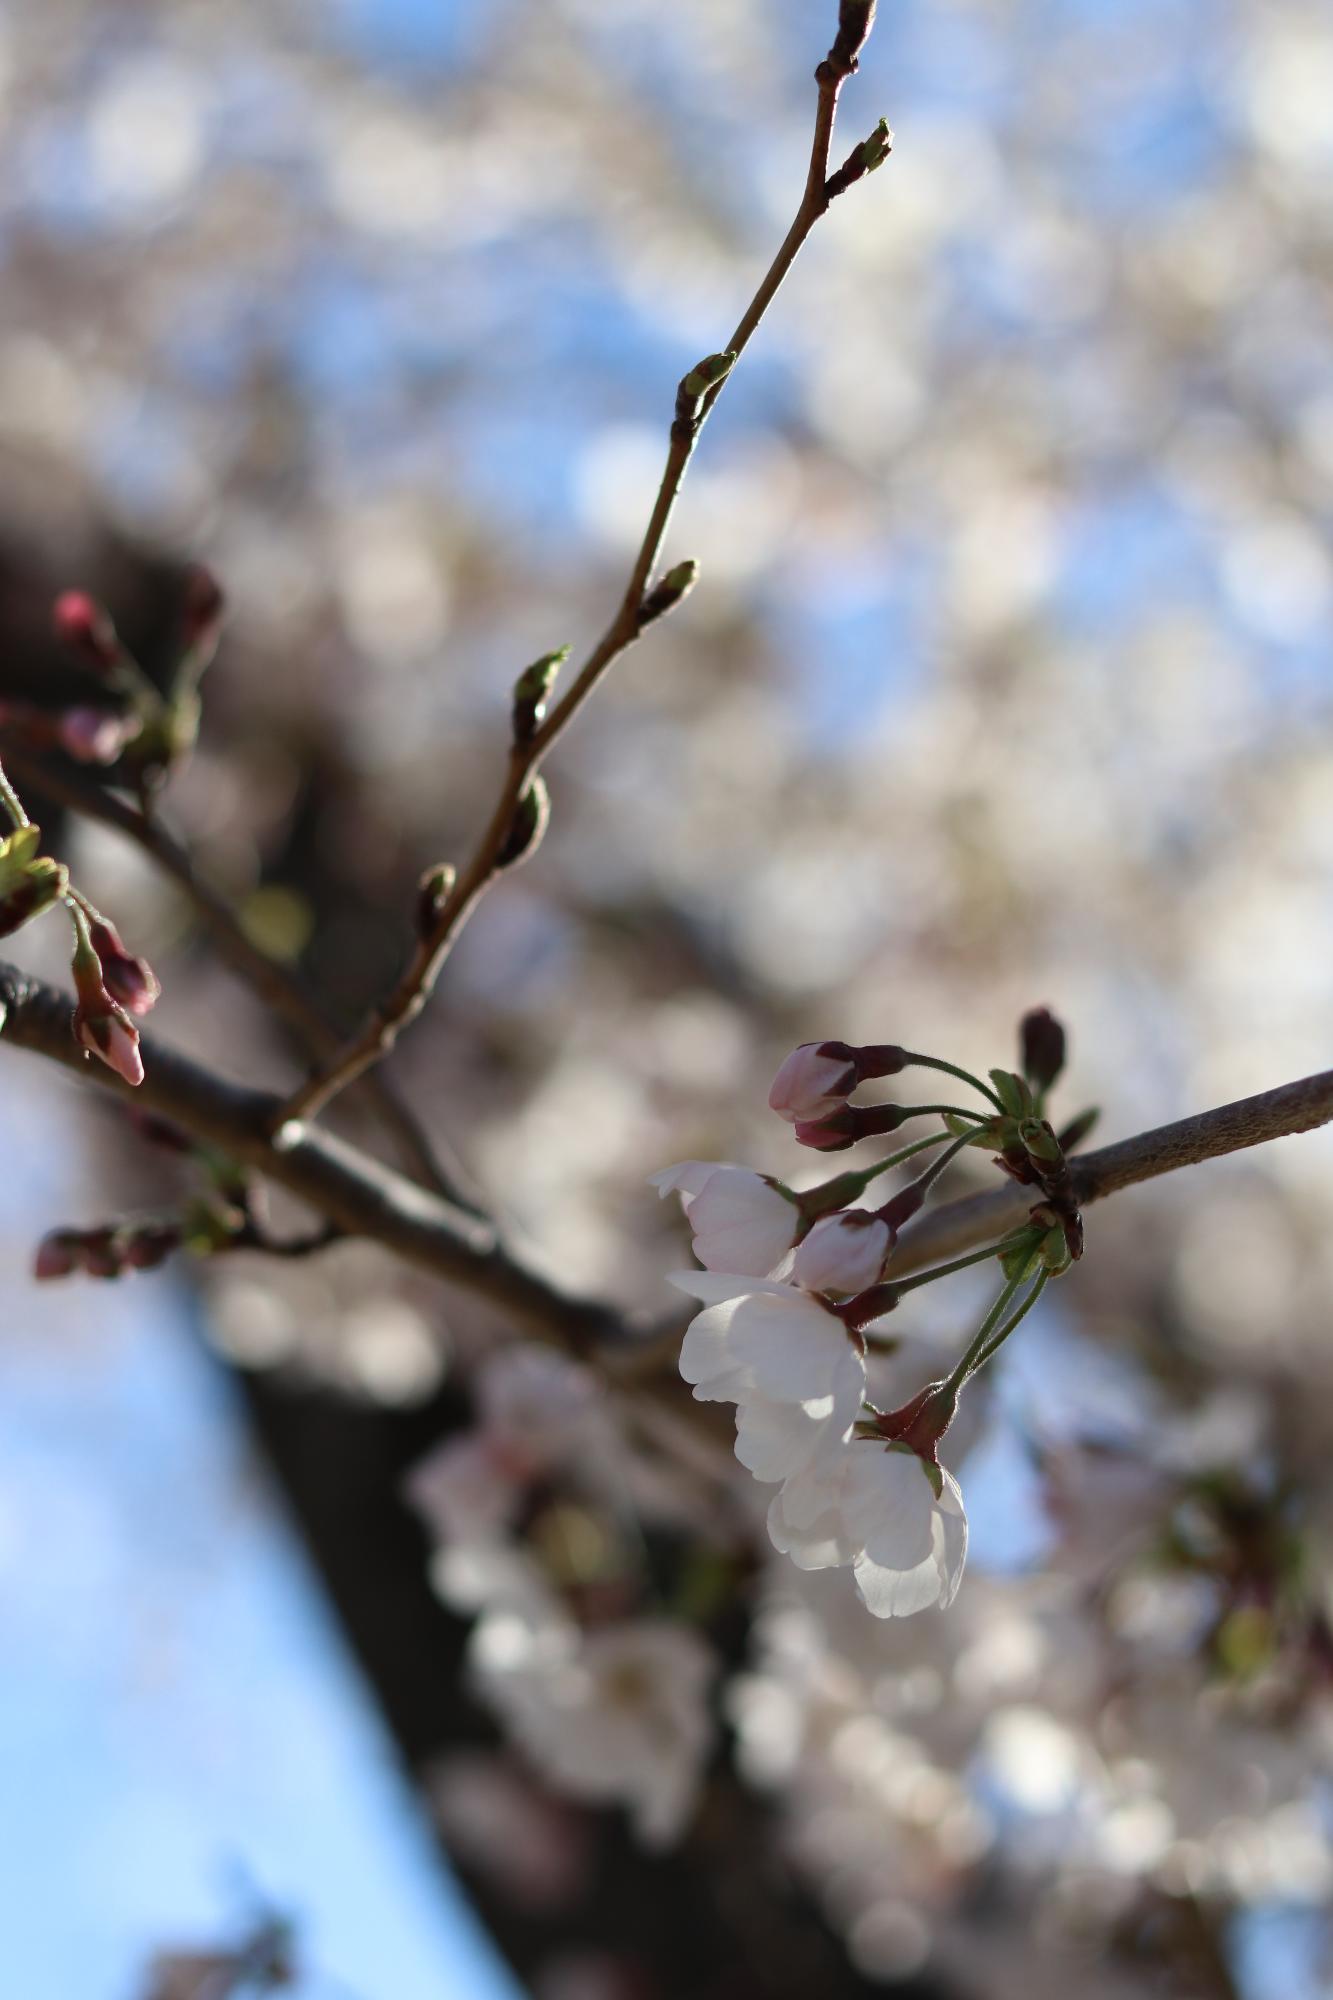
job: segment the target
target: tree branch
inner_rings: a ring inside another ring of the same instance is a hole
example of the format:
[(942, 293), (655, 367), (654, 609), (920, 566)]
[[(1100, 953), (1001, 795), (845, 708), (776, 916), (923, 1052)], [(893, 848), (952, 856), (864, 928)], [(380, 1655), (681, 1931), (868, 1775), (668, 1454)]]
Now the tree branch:
[[(567, 1294), (507, 1248), (493, 1224), (458, 1209), (335, 1136), (305, 1125), (293, 1129), (289, 1142), (275, 1144), (269, 1136), (278, 1100), (272, 1094), (233, 1084), (159, 1043), (144, 1041), (145, 1080), (135, 1091), (77, 1047), (70, 1031), (70, 997), (0, 962), (0, 1040), (45, 1057), (125, 1100), (161, 1114), (267, 1176), (346, 1234), (376, 1241), (407, 1261), (476, 1294), (510, 1314), (527, 1332), (583, 1355), (607, 1347), (609, 1371), (623, 1384), (648, 1378), (658, 1364), (673, 1365), (679, 1330), (645, 1338), (646, 1329), (605, 1303)], [(1071, 1164), (1078, 1199), (1085, 1204), (1160, 1175), (1333, 1121), (1333, 1076), (1331, 1070), (1163, 1127), (1074, 1159)], [(1026, 1219), (1034, 1191), (1014, 1186), (929, 1209), (902, 1237), (893, 1275), (905, 1275), (993, 1240)]]
[(530, 1332), (581, 1352), (591, 1344), (625, 1339), (631, 1331), (623, 1318), (603, 1303), (577, 1298), (560, 1290), (505, 1248), (493, 1223), (462, 1211), (334, 1135), (305, 1128), (293, 1143), (275, 1146), (269, 1135), (277, 1100), (272, 1094), (233, 1084), (161, 1044), (144, 1039), (145, 1081), (133, 1091), (106, 1066), (88, 1059), (72, 1039), (70, 997), (8, 965), (0, 964), (0, 1040), (50, 1059), (126, 1102), (164, 1115), (190, 1133), (256, 1169), (349, 1235), (372, 1239), (412, 1263), (473, 1292), (508, 1312)]
[[(1076, 1199), (1086, 1206), (1122, 1189), (1192, 1165), (1321, 1126), (1333, 1120), (1333, 1070), (1317, 1074), (1138, 1135), (1070, 1160)], [(1036, 1191), (1012, 1185), (929, 1209), (902, 1235), (892, 1268), (894, 1276), (905, 1275), (993, 1240), (1025, 1220)]]
[[(117, 831), (144, 852), (183, 892), (206, 928), (219, 955), (295, 1033), (317, 1059), (330, 1059), (342, 1047), (343, 1035), (293, 973), (263, 952), (245, 931), (230, 904), (200, 876), (190, 853), (155, 816), (85, 776), (49, 768), (19, 741), (6, 738), (5, 761), (27, 785), (69, 811)], [(440, 1142), (431, 1143), (385, 1077), (368, 1076), (364, 1085), (407, 1170), (447, 1200), (477, 1215), (485, 1212), (479, 1200), (460, 1186), (465, 1177), (460, 1166), (451, 1160), (447, 1171), (438, 1158)]]
[[(488, 825), (401, 978), (360, 1031), (325, 1068), (293, 1095), (278, 1119), (314, 1117), (346, 1087), (390, 1052), (397, 1038), (426, 1005), (453, 943), (479, 901), (500, 873), (521, 805), (544, 759), (618, 657), (633, 644), (653, 615), (645, 600), (699, 432), (726, 384), (728, 369), (700, 394), (688, 415), (678, 402), (664, 472), (624, 595), (608, 627), (561, 700), (531, 737), (512, 743), (502, 788)], [(836, 41), (815, 74), (818, 96), (811, 156), (801, 202), (790, 229), (732, 335), (726, 353), (734, 359), (745, 349), (814, 225), (849, 181), (828, 178), (829, 156), (839, 96), (873, 24), (876, 0), (842, 0)]]

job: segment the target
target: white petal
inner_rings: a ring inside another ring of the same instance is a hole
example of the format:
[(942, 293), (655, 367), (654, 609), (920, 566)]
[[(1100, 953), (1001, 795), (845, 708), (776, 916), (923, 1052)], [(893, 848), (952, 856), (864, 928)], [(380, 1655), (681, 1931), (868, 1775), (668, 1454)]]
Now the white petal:
[(943, 1470), (943, 1492), (936, 1508), (935, 1524), (938, 1537), (938, 1558), (943, 1572), (943, 1585), (939, 1602), (942, 1608), (947, 1608), (955, 1598), (963, 1575), (968, 1547), (968, 1522), (960, 1490), (949, 1471)]
[(815, 1514), (806, 1526), (798, 1527), (789, 1522), (784, 1511), (785, 1490), (775, 1496), (768, 1513), (768, 1532), (775, 1548), (790, 1558), (797, 1567), (806, 1570), (845, 1566), (856, 1554), (855, 1546), (847, 1536), (840, 1514), (834, 1507)]
[(897, 1570), (911, 1571), (931, 1553), (935, 1496), (923, 1463), (914, 1454), (860, 1440), (849, 1447), (851, 1462), (847, 1473), (842, 1503), (849, 1530), (874, 1564)]
[(840, 1364), (851, 1345), (843, 1323), (802, 1294), (789, 1287), (782, 1296), (759, 1291), (739, 1304), (730, 1336), (735, 1361), (752, 1370), (757, 1388), (778, 1400), (803, 1401), (831, 1393)]
[(856, 1584), (864, 1602), (873, 1615), (880, 1618), (910, 1615), (940, 1603), (944, 1582), (940, 1564), (932, 1550), (920, 1563), (909, 1569), (880, 1566), (864, 1551), (857, 1557), (853, 1565)]
[(672, 1192), (679, 1194), (683, 1201), (700, 1193), (709, 1180), (721, 1169), (722, 1163), (691, 1160), (660, 1170), (649, 1177), (649, 1183), (663, 1197)]
[(748, 1274), (731, 1274), (710, 1270), (683, 1270), (668, 1273), (668, 1282), (710, 1307), (752, 1295), (767, 1294), (790, 1298), (797, 1296), (791, 1287), (772, 1280), (758, 1279)]

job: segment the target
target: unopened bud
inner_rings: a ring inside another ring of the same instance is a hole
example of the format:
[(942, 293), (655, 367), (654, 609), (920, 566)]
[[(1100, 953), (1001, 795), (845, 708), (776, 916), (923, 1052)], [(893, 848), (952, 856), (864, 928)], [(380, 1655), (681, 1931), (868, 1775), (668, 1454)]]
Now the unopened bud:
[(567, 645), (537, 659), (519, 675), (513, 687), (512, 727), (515, 744), (524, 744), (531, 740), (545, 718), (549, 694), (561, 667), (568, 658), (571, 648)]
[(1060, 1144), (1049, 1122), (1033, 1119), (1024, 1119), (1019, 1126), (1019, 1137), (1027, 1154), (1038, 1161), (1054, 1164), (1062, 1159)]
[(496, 868), (510, 867), (529, 857), (540, 843), (549, 820), (549, 796), (543, 779), (539, 774), (534, 776), (517, 803), (506, 838), (496, 857)]
[(56, 637), (71, 648), (89, 670), (100, 676), (115, 672), (121, 661), (121, 648), (114, 624), (105, 608), (87, 593), (71, 589), (58, 596), (53, 607), (52, 620)]
[(140, 734), (142, 726), (139, 718), (92, 707), (78, 706), (61, 712), (55, 722), (56, 736), (61, 748), (76, 762), (106, 765), (113, 763), (125, 747)]
[(687, 426), (691, 436), (701, 420), (703, 400), (726, 379), (737, 359), (736, 351), (725, 351), (705, 357), (681, 379), (676, 397), (675, 418), (677, 424)]
[(638, 621), (640, 629), (674, 609), (693, 588), (698, 577), (699, 567), (698, 561), (690, 557), (670, 569), (645, 596), (641, 602)]
[(113, 925), (99, 915), (90, 922), (89, 934), (92, 947), (101, 964), (103, 983), (108, 994), (130, 1013), (141, 1015), (151, 1010), (161, 992), (161, 986), (146, 959), (129, 954)]
[(456, 880), (457, 870), (450, 864), (438, 864), (425, 872), (421, 878), (418, 890), (415, 915), (417, 935), (423, 941), (433, 935)]
[(1062, 1071), (1066, 1058), (1066, 1038), (1064, 1029), (1047, 1007), (1030, 1010), (1021, 1020), (1019, 1032), (1022, 1070), (1029, 1082), (1039, 1093), (1048, 1090)]
[(80, 1253), (81, 1239), (78, 1232), (66, 1229), (49, 1232), (39, 1243), (34, 1259), (33, 1275), (36, 1280), (44, 1282), (66, 1277), (79, 1269), (81, 1261)]

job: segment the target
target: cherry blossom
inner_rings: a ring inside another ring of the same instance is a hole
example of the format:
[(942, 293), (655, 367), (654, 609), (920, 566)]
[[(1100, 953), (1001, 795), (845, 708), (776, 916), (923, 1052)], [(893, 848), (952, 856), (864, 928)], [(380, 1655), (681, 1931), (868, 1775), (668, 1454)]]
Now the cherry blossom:
[(960, 1490), (949, 1472), (901, 1445), (858, 1439), (835, 1453), (813, 1459), (803, 1471), (788, 1479), (769, 1509), (769, 1532), (775, 1546), (803, 1569), (852, 1566), (857, 1588), (867, 1608), (878, 1618), (905, 1616), (937, 1604), (945, 1609), (956, 1595), (967, 1554), (967, 1520)]
[(746, 1167), (690, 1160), (649, 1177), (661, 1196), (676, 1192), (693, 1233), (693, 1250), (707, 1269), (764, 1278), (778, 1269), (791, 1249), (800, 1227), (800, 1212), (793, 1199), (774, 1182)]
[(639, 1620), (607, 1628), (582, 1639), (572, 1628), (507, 1618), (484, 1618), (473, 1636), (469, 1659), (478, 1688), (537, 1769), (560, 1789), (593, 1802), (620, 1802), (628, 1808), (636, 1832), (645, 1845), (661, 1847), (678, 1838), (693, 1806), (712, 1733), (706, 1698), (714, 1667), (712, 1653), (692, 1629), (666, 1620)]

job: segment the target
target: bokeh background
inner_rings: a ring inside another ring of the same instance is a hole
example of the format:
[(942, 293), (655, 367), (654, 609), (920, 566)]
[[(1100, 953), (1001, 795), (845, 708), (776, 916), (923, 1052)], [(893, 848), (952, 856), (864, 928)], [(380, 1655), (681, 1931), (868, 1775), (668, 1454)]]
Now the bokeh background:
[[(1048, 1001), (1072, 1030), (1071, 1108), (1100, 1102), (1108, 1138), (1327, 1066), (1332, 998), (1333, 32), (1324, 9), (1276, 0), (890, 0), (843, 104), (847, 145), (889, 114), (895, 156), (823, 221), (706, 431), (669, 544), (704, 564), (696, 594), (628, 658), (552, 763), (553, 821), (540, 855), (482, 908), (394, 1070), (522, 1240), (567, 1284), (661, 1314), (682, 1239), (645, 1176), (692, 1154), (799, 1171), (764, 1095), (778, 1057), (806, 1035), (906, 1041), (981, 1067), (1009, 1060), (1017, 1015)], [(955, 1611), (873, 1629), (825, 1578), (758, 1573), (726, 1628), (728, 1755), (694, 1844), (654, 1870), (627, 1856), (625, 1831), (549, 1801), (458, 1684), (463, 1627), (430, 1596), (420, 1535), (395, 1497), (402, 1468), (467, 1407), (467, 1372), (495, 1321), (354, 1245), (290, 1270), (250, 1261), (56, 1297), (24, 1288), (29, 1243), (56, 1221), (92, 1221), (166, 1172), (109, 1117), (10, 1056), (0, 1114), (23, 1197), (6, 1208), (0, 1559), (6, 1779), (0, 1813), (24, 1994), (136, 2000), (153, 1949), (241, 1936), (256, 1896), (303, 1919), (311, 1996), (508, 1991), (438, 1866), (431, 1817), (499, 1944), (542, 2000), (892, 1984), (923, 1995), (1162, 1994), (1296, 2000), (1329, 1990), (1333, 1147), (1316, 1134), (1125, 1195), (1092, 1216), (1088, 1259), (1004, 1362), (962, 1460), (975, 1549)], [(0, 11), (0, 600), (4, 693), (69, 698), (44, 622), (57, 587), (99, 590), (149, 664), (160, 664), (184, 561), (205, 558), (233, 606), (197, 753), (169, 812), (258, 938), (353, 1020), (400, 964), (420, 869), (463, 851), (494, 793), (514, 672), (555, 645), (590, 641), (616, 600), (658, 476), (674, 381), (731, 327), (795, 208), (833, 0), (336, 0), (12, 2)], [(66, 826), (81, 877), (165, 974), (159, 1031), (247, 1080), (294, 1077), (293, 1051), (197, 936), (189, 910), (105, 830)], [(204, 1733), (231, 1776), (135, 1814)], [(293, 1785), (278, 1703), (320, 1713), (315, 1778)], [(967, 1291), (918, 1314), (920, 1338), (957, 1341)], [(19, 940), (24, 963), (60, 969), (46, 925)]]

